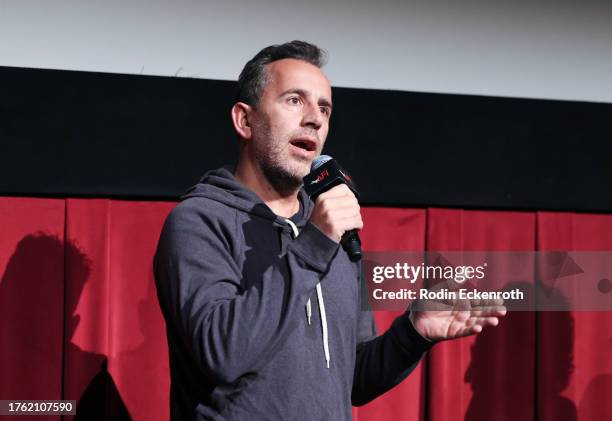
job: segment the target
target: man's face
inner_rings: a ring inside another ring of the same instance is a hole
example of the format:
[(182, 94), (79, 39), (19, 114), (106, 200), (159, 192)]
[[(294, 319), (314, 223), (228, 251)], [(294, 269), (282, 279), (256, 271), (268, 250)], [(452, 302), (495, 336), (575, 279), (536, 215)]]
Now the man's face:
[(280, 191), (295, 191), (300, 185), (303, 177), (310, 172), (311, 163), (321, 152), (328, 133), (332, 105), (331, 100), (331, 85), (319, 68), (306, 62), (293, 59), (283, 59), (267, 65), (267, 83), (262, 93), (259, 104), (253, 109), (249, 119), (252, 130), (252, 145), (256, 161), (270, 183)]

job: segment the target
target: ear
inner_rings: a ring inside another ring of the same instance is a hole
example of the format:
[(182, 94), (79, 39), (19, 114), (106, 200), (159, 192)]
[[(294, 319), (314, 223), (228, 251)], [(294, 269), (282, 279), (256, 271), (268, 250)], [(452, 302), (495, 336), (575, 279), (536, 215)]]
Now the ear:
[(231, 115), (233, 124), (236, 131), (241, 138), (247, 140), (251, 139), (252, 133), (251, 126), (249, 122), (249, 115), (252, 110), (251, 106), (245, 103), (241, 102), (236, 102), (233, 106), (231, 110)]

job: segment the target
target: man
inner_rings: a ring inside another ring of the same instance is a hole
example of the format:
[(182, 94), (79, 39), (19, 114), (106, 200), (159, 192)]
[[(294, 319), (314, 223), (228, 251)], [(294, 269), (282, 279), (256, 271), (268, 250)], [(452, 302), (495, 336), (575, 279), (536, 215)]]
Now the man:
[(166, 319), (171, 371), (171, 411), (173, 420), (215, 419), (224, 420), (350, 420), (352, 405), (363, 405), (396, 385), (408, 375), (435, 341), (479, 332), (486, 325), (496, 325), (503, 308), (462, 312), (458, 317), (452, 312), (408, 312), (397, 318), (386, 334), (377, 337), (371, 313), (360, 309), (358, 270), (338, 243), (346, 231), (363, 227), (357, 200), (346, 186), (337, 186), (320, 195), (314, 205), (301, 188), (302, 179), (309, 171), (313, 159), (320, 154), (328, 133), (332, 102), (331, 85), (320, 69), (323, 59), (320, 48), (301, 41), (265, 48), (246, 64), (238, 80), (238, 100), (230, 112), (241, 145), (238, 166), (210, 171), (192, 188), (169, 216), (162, 232), (154, 265), (160, 306)]

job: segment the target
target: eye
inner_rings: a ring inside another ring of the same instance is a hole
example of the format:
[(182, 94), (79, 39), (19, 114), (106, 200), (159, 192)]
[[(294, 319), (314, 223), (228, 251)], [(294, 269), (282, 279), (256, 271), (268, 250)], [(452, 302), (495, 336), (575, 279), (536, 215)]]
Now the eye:
[(292, 105), (297, 105), (301, 104), (301, 98), (298, 96), (290, 96), (289, 98), (288, 96), (287, 102)]
[(331, 108), (326, 106), (321, 106), (320, 108), (320, 112), (324, 115), (328, 117), (330, 116), (331, 112)]

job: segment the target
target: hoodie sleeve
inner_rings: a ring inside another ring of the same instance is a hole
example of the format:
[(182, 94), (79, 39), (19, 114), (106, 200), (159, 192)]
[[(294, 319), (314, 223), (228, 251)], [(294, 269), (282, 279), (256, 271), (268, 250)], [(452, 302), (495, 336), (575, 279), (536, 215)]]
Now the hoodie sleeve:
[(421, 359), (433, 344), (421, 336), (414, 328), (409, 318), (409, 310), (395, 319), (390, 328), (382, 336), (376, 336), (376, 327), (367, 300), (367, 288), (364, 283), (362, 274), (361, 286), (362, 290), (361, 299), (363, 304), (358, 319), (358, 341), (351, 399), (353, 406), (359, 406), (364, 405), (394, 387), (407, 377), (415, 368)]
[(195, 211), (194, 206), (180, 206), (171, 213), (163, 228), (155, 260), (155, 276), (160, 304), (170, 330), (181, 339), (202, 371), (217, 382), (231, 383), (247, 372), (255, 371), (269, 359), (290, 331), (295, 320), (303, 314), (305, 302), (323, 275), (338, 249), (338, 245), (309, 223), (299, 237), (288, 246), (286, 253), (278, 256), (253, 287), (244, 290), (241, 286), (242, 274), (231, 252), (231, 233), (215, 219), (207, 216), (216, 212)]

